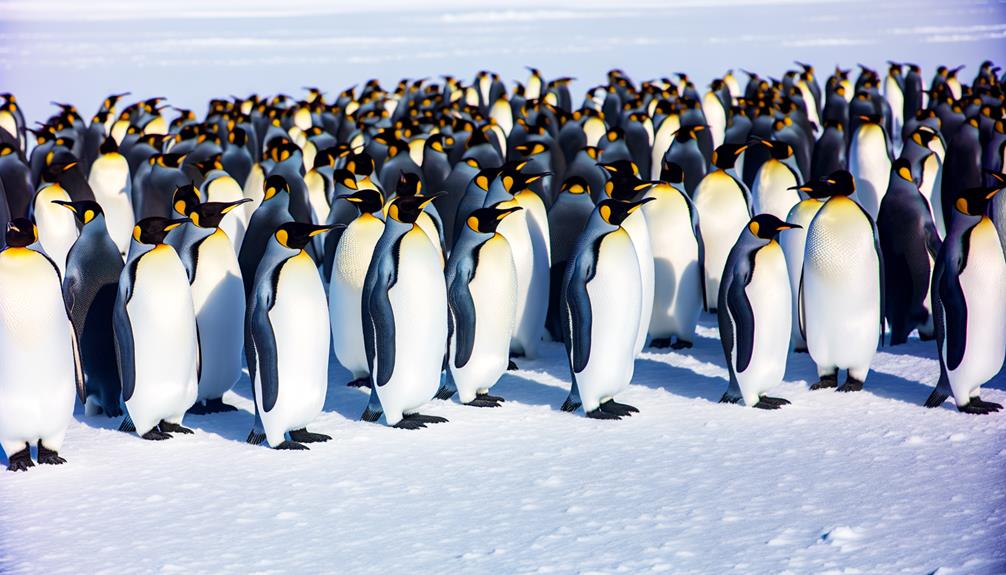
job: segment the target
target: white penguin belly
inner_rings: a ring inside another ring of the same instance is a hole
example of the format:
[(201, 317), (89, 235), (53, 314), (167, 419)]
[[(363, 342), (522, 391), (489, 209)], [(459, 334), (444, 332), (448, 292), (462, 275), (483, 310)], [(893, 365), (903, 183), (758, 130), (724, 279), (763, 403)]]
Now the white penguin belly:
[(718, 292), (723, 270), (729, 253), (751, 216), (742, 191), (736, 181), (723, 171), (715, 171), (705, 177), (700, 184), (694, 196), (694, 203), (699, 215), (699, 225), (704, 244), (706, 287), (707, 304), (712, 308), (718, 307)]
[(706, 118), (706, 122), (709, 128), (713, 143), (713, 149), (717, 148), (724, 142), (726, 127), (726, 112), (718, 96), (712, 92), (707, 92), (702, 99), (702, 109)]
[(506, 370), (509, 362), (509, 347), (514, 325), (514, 312), (516, 304), (516, 274), (509, 245), (502, 236), (496, 235), (485, 243), (479, 250), (479, 265), (469, 287), (475, 306), (475, 332), (471, 358), (462, 368), (456, 368), (452, 357), (450, 368), (461, 402), (467, 403), (473, 400), (478, 392), (487, 390), (494, 385)]
[(352, 373), (354, 379), (367, 376), (369, 371), (362, 328), (362, 294), (366, 276), (376, 247), (385, 226), (382, 221), (368, 214), (353, 221), (344, 232), (335, 253), (329, 287), (329, 299), (330, 321), (335, 355), (340, 364)]
[(853, 196), (875, 220), (889, 181), (891, 166), (891, 161), (888, 155), (887, 144), (881, 127), (873, 123), (859, 127), (850, 147), (849, 170), (855, 179), (856, 191)]
[(815, 217), (808, 231), (803, 271), (803, 305), (807, 345), (810, 354), (819, 367), (858, 370), (865, 376), (876, 350), (880, 335), (880, 300), (879, 259), (875, 248), (872, 226), (853, 201), (844, 197), (837, 197), (828, 201)]
[(312, 210), (312, 215), (315, 223), (321, 224), (325, 223), (328, 219), (331, 208), (328, 202), (325, 187), (325, 180), (318, 172), (311, 170), (304, 176), (305, 184), (307, 185), (309, 202)]
[[(537, 339), (542, 329), (536, 325), (532, 316), (537, 315), (537, 299), (540, 294), (532, 293), (535, 270), (535, 256), (526, 213), (522, 210), (501, 221), (497, 230), (510, 244), (516, 271), (517, 285), (517, 295), (515, 311), (515, 326), (510, 351), (531, 355), (537, 352)], [(512, 207), (516, 203), (506, 202), (500, 208)]]
[(515, 196), (517, 205), (521, 206), (525, 214), (532, 249), (533, 259), (532, 274), (524, 320), (527, 336), (524, 341), (524, 354), (532, 357), (536, 355), (538, 343), (543, 337), (543, 330), (548, 307), (548, 296), (550, 288), (551, 245), (547, 211), (541, 199), (533, 192), (526, 190)]
[(428, 237), (432, 245), (436, 247), (439, 254), (440, 268), (444, 270), (445, 261), (443, 252), (440, 249), (440, 242), (439, 235), (436, 224), (430, 215), (426, 212), (422, 212), (419, 217), (416, 223)]
[(320, 414), (325, 401), (328, 379), (328, 360), (330, 339), (325, 291), (316, 264), (305, 251), (283, 262), (274, 294), (275, 301), (268, 314), (276, 342), (278, 387), (276, 403), (270, 411), (259, 410), (270, 446), (283, 442), (283, 434), (290, 430), (303, 428)]
[(57, 184), (50, 184), (41, 189), (36, 196), (34, 203), (34, 216), (38, 230), (38, 239), (47, 255), (54, 261), (62, 278), (65, 274), (66, 258), (69, 251), (79, 234), (75, 215), (67, 208), (51, 203), (55, 200), (70, 201), (70, 197), (64, 189)]
[(654, 281), (655, 267), (646, 218), (643, 212), (637, 211), (628, 216), (622, 223), (622, 227), (627, 231), (633, 244), (639, 269), (641, 292), (641, 300), (639, 319), (634, 345), (637, 354), (645, 347), (647, 333), (653, 308), (654, 294)]
[[(229, 176), (220, 176), (212, 181), (207, 190), (207, 201), (228, 203), (239, 201), (245, 197), (242, 189), (235, 179)], [(220, 223), (220, 227), (227, 235), (231, 241), (233, 251), (239, 253), (250, 217), (242, 206), (227, 214)]]
[(412, 413), (432, 398), (439, 387), (441, 370), (447, 342), (447, 305), (445, 281), (440, 263), (440, 253), (421, 229), (415, 227), (401, 239), (399, 264), (396, 284), (387, 292), (394, 313), (395, 331), (395, 364), (390, 380), (384, 385), (378, 387), (377, 392), (389, 425), (394, 425), (407, 413)]
[(791, 210), (786, 218), (788, 222), (802, 226), (802, 229), (792, 229), (781, 235), (780, 242), (785, 256), (791, 288), (792, 300), (792, 318), (791, 341), (796, 348), (804, 348), (806, 343), (800, 330), (799, 319), (799, 290), (803, 269), (803, 264), (807, 233), (811, 222), (825, 202), (815, 199), (809, 199), (799, 203)]
[(200, 244), (194, 282), (191, 286), (201, 345), (201, 370), (198, 399), (219, 398), (241, 378), (244, 340), (245, 294), (240, 268), (232, 243), (224, 231), (218, 230)]
[[(75, 372), (70, 325), (63, 303), (59, 280), (53, 267), (40, 253), (24, 248), (12, 248), (0, 253), (0, 443), (8, 456), (24, 447), (24, 443), (54, 437), (60, 442), (62, 434), (72, 417), (75, 392)], [(49, 449), (60, 448), (47, 442)]]
[(755, 214), (771, 214), (784, 220), (792, 208), (801, 201), (799, 194), (796, 189), (789, 189), (799, 184), (792, 171), (784, 163), (771, 158), (760, 167), (752, 190)]
[[(996, 375), (1001, 369), (1006, 351), (1006, 263), (996, 230), (989, 219), (984, 219), (973, 228), (970, 239), (968, 263), (959, 278), (967, 306), (967, 324), (965, 349), (963, 357), (956, 369), (948, 372), (951, 388), (958, 405), (967, 405), (971, 392)], [(942, 351), (946, 358), (946, 346)]]
[(633, 375), (635, 355), (635, 337), (637, 333), (641, 290), (638, 265), (635, 255), (635, 249), (629, 236), (622, 228), (605, 236), (600, 247), (595, 276), (587, 285), (592, 321), (590, 333), (591, 341), (589, 358), (583, 370), (575, 374), (584, 410), (589, 412), (597, 409), (601, 401), (610, 398), (627, 387)]
[(249, 222), (252, 215), (256, 209), (260, 206), (264, 199), (264, 193), (263, 186), (266, 178), (262, 165), (257, 162), (252, 166), (243, 186), (243, 197), (253, 200), (243, 205)]
[(654, 275), (653, 304), (649, 327), (649, 337), (660, 338), (673, 336), (690, 341), (694, 335), (695, 329), (702, 307), (703, 300), (701, 271), (698, 264), (698, 244), (694, 234), (688, 206), (681, 194), (676, 191), (671, 190), (648, 197), (657, 197), (657, 201), (651, 202), (643, 206), (642, 210), (646, 217), (654, 263)]
[(179, 420), (197, 398), (197, 340), (194, 307), (186, 272), (173, 248), (162, 244), (140, 257), (131, 299), (126, 305), (133, 336), (134, 352), (135, 389), (126, 404), (130, 416), (139, 434), (146, 433), (163, 419)]
[(128, 163), (124, 157), (118, 154), (107, 154), (99, 157), (91, 167), (88, 182), (104, 214), (109, 234), (121, 254), (127, 254), (135, 219), (132, 203), (128, 192), (130, 175)]
[[(784, 377), (789, 347), (792, 322), (792, 298), (784, 254), (779, 244), (773, 241), (758, 251), (755, 257), (754, 272), (745, 292), (751, 305), (754, 319), (754, 333), (751, 358), (745, 370), (736, 374), (746, 406), (753, 406), (764, 392), (780, 383)], [(736, 343), (733, 354), (736, 359)]]

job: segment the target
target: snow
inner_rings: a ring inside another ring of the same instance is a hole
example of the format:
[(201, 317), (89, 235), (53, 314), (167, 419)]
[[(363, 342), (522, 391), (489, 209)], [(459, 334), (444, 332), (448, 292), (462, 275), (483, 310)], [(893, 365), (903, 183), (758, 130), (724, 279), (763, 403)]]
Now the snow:
[[(76, 415), (62, 453), (70, 464), (0, 475), (0, 573), (302, 573), (306, 572), (531, 573), (1006, 573), (1006, 417), (960, 415), (949, 403), (936, 411), (921, 407), (939, 373), (932, 342), (881, 349), (862, 393), (809, 392), (816, 373), (808, 355), (791, 355), (784, 383), (771, 393), (794, 403), (774, 413), (716, 403), (726, 386), (726, 371), (713, 315), (705, 314), (694, 349), (679, 352), (648, 350), (638, 359), (633, 384), (618, 400), (638, 406), (642, 413), (621, 421), (596, 421), (560, 412), (570, 377), (561, 345), (548, 343), (541, 358), (523, 361), (492, 390), (509, 400), (499, 409), (480, 409), (434, 400), (425, 412), (451, 420), (415, 433), (359, 422), (368, 395), (343, 385), (352, 377), (331, 359), (330, 387), (323, 415), (309, 429), (334, 436), (306, 452), (279, 452), (243, 443), (254, 418), (247, 379), (225, 398), (241, 412), (185, 418), (197, 434), (155, 443), (117, 432), (118, 420)], [(134, 1), (0, 0), (0, 88), (16, 93), (31, 122), (50, 112), (49, 100), (74, 102), (88, 116), (107, 93), (132, 89), (134, 98), (166, 95), (171, 103), (203, 111), (207, 98), (230, 94), (296, 92), (307, 84), (333, 91), (375, 76), (389, 85), (402, 76), (472, 75), (484, 67), (523, 81), (523, 64), (535, 64), (548, 76), (575, 75), (577, 95), (617, 66), (637, 80), (687, 70), (699, 85), (730, 67), (781, 75), (794, 58), (815, 63), (822, 83), (835, 63), (883, 68), (885, 59), (919, 62), (928, 78), (936, 64), (967, 63), (967, 79), (982, 59), (1003, 55), (1006, 15), (1001, 4), (979, 0), (835, 2), (731, 0), (618, 3), (526, 0), (481, 11), (460, 0), (438, 0), (422, 8), (400, 0), (348, 3), (248, 0), (237, 10), (222, 0)], [(990, 401), (1006, 401), (1006, 376), (1000, 374), (982, 395)]]

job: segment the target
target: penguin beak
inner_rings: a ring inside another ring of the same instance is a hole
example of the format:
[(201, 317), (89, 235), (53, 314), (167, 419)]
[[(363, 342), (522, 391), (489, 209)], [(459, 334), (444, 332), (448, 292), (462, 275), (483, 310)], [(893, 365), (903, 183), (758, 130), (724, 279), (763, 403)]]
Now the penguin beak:
[(243, 204), (251, 202), (253, 200), (250, 198), (244, 198), (230, 203), (223, 209), (223, 213), (227, 213), (237, 207)]
[(164, 229), (165, 232), (170, 231), (182, 225), (182, 224), (192, 221), (188, 218), (182, 218), (178, 219), (169, 220), (168, 226), (167, 224)]
[(76, 207), (71, 204), (73, 203), (62, 200), (52, 200), (52, 203), (55, 204), (60, 205), (68, 209), (74, 213), (78, 213)]
[(778, 226), (778, 230), (782, 231), (783, 230), (799, 229), (803, 229), (803, 226), (795, 224), (787, 223), (781, 224), (783, 225)]
[(332, 230), (346, 227), (346, 224), (336, 224), (332, 225), (317, 226), (308, 234), (310, 238)]
[(438, 198), (446, 195), (446, 192), (438, 192), (428, 197), (428, 198), (420, 204), (420, 207), (425, 207)]

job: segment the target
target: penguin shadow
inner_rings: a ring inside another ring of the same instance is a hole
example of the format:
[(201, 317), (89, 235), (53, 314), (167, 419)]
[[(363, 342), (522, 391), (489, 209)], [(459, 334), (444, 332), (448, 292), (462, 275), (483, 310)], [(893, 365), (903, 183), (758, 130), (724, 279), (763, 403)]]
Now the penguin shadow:
[(329, 379), (323, 411), (327, 413), (337, 413), (351, 421), (359, 421), (369, 401), (370, 389), (353, 387), (347, 385), (353, 378), (351, 373), (340, 365), (333, 354), (330, 356)]
[[(518, 366), (518, 370), (505, 372), (493, 387), (490, 393), (501, 396), (508, 400), (530, 405), (546, 405), (557, 411), (568, 396), (571, 385), (571, 376), (564, 346), (561, 342), (545, 341), (539, 345), (540, 355), (534, 359), (517, 358), (513, 360)], [(562, 385), (553, 385), (540, 380), (540, 374), (559, 380)]]
[(632, 384), (656, 390), (662, 390), (677, 396), (692, 399), (702, 399), (716, 404), (722, 396), (727, 387), (727, 380), (719, 377), (704, 375), (686, 367), (677, 366), (646, 358), (637, 358)]

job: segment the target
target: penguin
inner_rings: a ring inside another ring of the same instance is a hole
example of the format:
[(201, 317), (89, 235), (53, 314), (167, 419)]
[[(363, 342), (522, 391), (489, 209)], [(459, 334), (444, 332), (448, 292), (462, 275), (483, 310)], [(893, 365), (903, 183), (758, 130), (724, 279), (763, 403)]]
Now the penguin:
[[(885, 77), (883, 89), (884, 96), (891, 110), (891, 136), (902, 133), (905, 115), (904, 114), (905, 110), (904, 79), (902, 75), (902, 65), (894, 62), (888, 61), (889, 67), (887, 76)], [(896, 139), (896, 142), (899, 146), (901, 141)]]
[(434, 203), (443, 221), (446, 247), (449, 251), (453, 247), (455, 239), (455, 218), (458, 212), (458, 208), (469, 185), (481, 169), (477, 159), (469, 158), (454, 165), (446, 179), (439, 188), (430, 188), (435, 192), (444, 191), (445, 195), (441, 197), (439, 202)]
[(39, 228), (39, 241), (44, 251), (55, 263), (61, 277), (65, 275), (66, 258), (70, 248), (76, 240), (79, 234), (76, 219), (72, 213), (54, 202), (59, 201), (71, 201), (71, 197), (58, 181), (56, 173), (61, 169), (57, 166), (50, 166), (46, 171), (44, 178), (45, 182), (36, 194), (32, 205), (31, 216)]
[(838, 390), (848, 392), (861, 390), (883, 333), (883, 262), (876, 226), (868, 211), (849, 197), (856, 191), (855, 181), (845, 180), (833, 187), (832, 196), (817, 212), (808, 229), (799, 298), (800, 324), (810, 354), (817, 366), (819, 381), (811, 386), (812, 390), (837, 387), (837, 369), (848, 369), (847, 380)]
[(941, 178), (941, 200), (944, 223), (949, 227), (949, 217), (952, 213), (958, 196), (966, 189), (981, 186), (983, 182), (982, 171), (982, 151), (980, 137), (979, 122), (977, 117), (970, 117), (957, 130), (956, 134), (951, 137), (946, 152)]
[(704, 177), (692, 197), (698, 216), (698, 222), (704, 249), (705, 300), (710, 311), (716, 311), (718, 304), (719, 283), (726, 260), (738, 236), (752, 217), (750, 192), (734, 168), (737, 158), (746, 148), (735, 144), (725, 144), (714, 152), (714, 169)]
[(778, 241), (780, 233), (785, 230), (799, 229), (800, 226), (783, 221), (771, 214), (758, 214), (751, 220), (730, 252), (720, 285), (718, 319), (721, 340), (729, 373), (729, 385), (720, 403), (736, 403), (743, 401), (746, 406), (762, 409), (777, 409), (791, 402), (784, 399), (766, 396), (765, 392), (780, 383), (784, 376), (789, 348), (792, 322), (792, 295), (784, 253)]
[(632, 379), (636, 353), (635, 342), (640, 314), (642, 287), (638, 261), (629, 233), (620, 225), (627, 217), (654, 198), (648, 198), (633, 202), (605, 199), (600, 202), (579, 239), (567, 269), (563, 284), (563, 325), (568, 327), (564, 340), (572, 378), (571, 390), (561, 409), (570, 413), (582, 407), (587, 417), (599, 419), (621, 419), (639, 411), (636, 407), (615, 402), (612, 397), (626, 388)]
[(246, 302), (241, 271), (232, 241), (223, 227), (224, 216), (237, 217), (243, 215), (243, 204), (252, 201), (244, 198), (228, 202), (209, 201), (200, 203), (181, 201), (176, 193), (176, 210), (188, 217), (191, 222), (176, 249), (188, 274), (201, 346), (200, 371), (196, 403), (188, 410), (192, 415), (234, 411), (238, 409), (222, 402), (222, 395), (234, 386), (241, 377), (244, 342), (244, 322)]
[(11, 216), (15, 218), (20, 217), (28, 217), (30, 208), (35, 191), (31, 170), (21, 157), (19, 150), (14, 145), (0, 142), (0, 182), (5, 190)]
[(238, 256), (242, 278), (245, 286), (246, 296), (250, 296), (253, 288), (256, 271), (268, 244), (277, 227), (286, 222), (294, 220), (289, 211), (290, 199), (290, 189), (285, 177), (278, 175), (272, 175), (267, 178), (263, 184), (264, 195), (261, 205), (253, 212)]
[(930, 300), (931, 272), (941, 244), (928, 204), (913, 179), (909, 161), (902, 157), (894, 162), (889, 184), (878, 213), (877, 226), (883, 255), (885, 284), (885, 316), (890, 329), (890, 345), (904, 344), (912, 330), (918, 327), (920, 339), (927, 341), (935, 337)]
[(305, 443), (324, 442), (332, 439), (328, 435), (310, 432), (305, 428), (321, 413), (327, 392), (330, 337), (325, 290), (315, 263), (305, 250), (312, 237), (328, 231), (330, 226), (286, 221), (277, 227), (271, 237), (255, 278), (246, 323), (246, 352), (254, 393), (256, 420), (247, 442), (256, 445), (266, 441), (270, 447), (277, 449), (306, 450)]
[(938, 151), (943, 149), (937, 132), (929, 126), (919, 125), (905, 140), (902, 150), (901, 157), (909, 161), (911, 170), (920, 192), (926, 200), (929, 206), (932, 218), (941, 239), (945, 236), (946, 228), (943, 214), (942, 191), (942, 176), (943, 164)]
[(872, 219), (876, 218), (890, 174), (892, 161), (889, 152), (888, 134), (882, 125), (878, 115), (860, 116), (861, 123), (853, 132), (849, 150), (849, 170), (854, 177), (856, 190), (854, 200), (864, 208)]
[(989, 202), (1002, 188), (975, 187), (964, 190), (955, 201), (949, 219), (949, 229), (937, 258), (933, 274), (932, 289), (937, 345), (940, 363), (940, 376), (936, 387), (924, 404), (928, 407), (938, 407), (952, 394), (959, 412), (975, 414), (984, 414), (1002, 409), (1000, 404), (985, 401), (980, 398), (980, 388), (1001, 370), (1006, 348), (1006, 260), (994, 226), (987, 215)]
[(80, 349), (86, 389), (85, 412), (89, 414), (101, 413), (110, 418), (123, 415), (120, 403), (121, 385), (115, 357), (115, 343), (112, 320), (119, 280), (123, 269), (123, 259), (109, 233), (102, 207), (96, 202), (84, 200), (77, 202), (54, 200), (72, 213), (81, 225), (80, 235), (70, 249), (66, 259), (66, 271), (62, 286), (64, 299)]
[(133, 190), (134, 210), (137, 219), (155, 216), (164, 218), (170, 215), (172, 199), (174, 191), (177, 187), (191, 183), (191, 178), (182, 171), (182, 166), (185, 159), (185, 154), (169, 153), (153, 155), (148, 161), (149, 171), (134, 173), (134, 185), (139, 175), (139, 186), (135, 185)]
[[(429, 236), (431, 242), (440, 248), (441, 254), (442, 268), (446, 261), (444, 254), (444, 238), (443, 223), (433, 204), (427, 204), (417, 221), (417, 225)], [(395, 196), (421, 196), (423, 187), (422, 181), (416, 174), (408, 173), (402, 173), (396, 185)]]
[(523, 208), (518, 205), (505, 208), (480, 208), (471, 214), (447, 264), (446, 276), (449, 316), (448, 368), (446, 379), (436, 397), (448, 400), (456, 391), (462, 404), (480, 407), (497, 407), (504, 401), (501, 397), (489, 395), (489, 391), (508, 368), (510, 341), (514, 329), (517, 291), (516, 271), (510, 245), (496, 230), (501, 221)]
[(698, 211), (682, 186), (684, 174), (675, 164), (671, 181), (662, 181), (651, 187), (643, 197), (655, 199), (641, 208), (646, 219), (654, 261), (654, 297), (648, 332), (653, 347), (679, 349), (692, 347), (699, 315), (706, 306), (705, 273), (705, 249), (700, 230)]
[(61, 464), (67, 462), (59, 455), (67, 427), (72, 419), (75, 393), (83, 403), (85, 396), (84, 381), (76, 337), (66, 310), (60, 288), (60, 275), (56, 266), (45, 254), (30, 247), (37, 242), (37, 229), (26, 218), (16, 218), (8, 224), (5, 235), (6, 248), (0, 252), (0, 384), (0, 446), (8, 458), (8, 471), (23, 471), (33, 466), (30, 450), (36, 442), (38, 464)]
[(756, 214), (769, 213), (781, 219), (787, 215), (791, 208), (800, 202), (801, 198), (797, 190), (802, 182), (802, 177), (796, 163), (793, 147), (788, 143), (777, 140), (758, 140), (757, 143), (769, 149), (771, 157), (759, 167), (751, 190)]
[(249, 222), (250, 216), (244, 208), (253, 201), (244, 197), (243, 190), (236, 180), (224, 171), (218, 161), (214, 158), (213, 162), (214, 168), (206, 174), (205, 179), (200, 187), (205, 197), (205, 202), (220, 203), (233, 203), (243, 199), (248, 199), (248, 202), (241, 202), (241, 210), (226, 212), (230, 215), (221, 222), (220, 229), (226, 233), (231, 242), (234, 253), (239, 254)]
[(453, 237), (457, 239), (463, 231), (463, 226), (471, 212), (483, 206), (491, 184), (499, 174), (501, 168), (484, 168), (479, 171), (473, 179), (469, 181), (459, 201), (453, 220)]
[(420, 429), (428, 424), (447, 422), (444, 418), (419, 414), (418, 409), (431, 400), (438, 391), (448, 338), (448, 310), (446, 285), (438, 249), (416, 222), (425, 207), (438, 196), (398, 196), (391, 201), (384, 230), (374, 252), (365, 281), (362, 298), (362, 320), (368, 368), (372, 378), (371, 400), (362, 416), (363, 421), (376, 422), (383, 415), (387, 425), (407, 429)]
[(359, 216), (350, 222), (343, 232), (334, 256), (329, 283), (328, 298), (333, 347), (338, 362), (351, 373), (353, 380), (349, 382), (350, 386), (361, 387), (370, 386), (370, 377), (363, 337), (361, 307), (363, 288), (374, 251), (384, 231), (385, 223), (380, 217), (384, 203), (382, 194), (378, 190), (365, 189), (349, 194), (337, 196), (359, 210)]
[(811, 162), (811, 179), (823, 178), (835, 171), (847, 169), (845, 128), (839, 121), (829, 120), (824, 123), (824, 130), (821, 136), (814, 144)]
[(685, 191), (694, 198), (700, 184), (706, 175), (708, 166), (699, 144), (699, 134), (706, 129), (706, 125), (693, 125), (691, 126), (682, 126), (675, 134), (674, 139), (664, 157), (665, 161), (678, 164), (683, 170), (685, 175)]
[(128, 162), (120, 152), (114, 138), (106, 138), (99, 148), (100, 155), (92, 163), (88, 177), (88, 183), (92, 190), (96, 200), (101, 206), (109, 235), (115, 243), (122, 257), (127, 253), (135, 220), (131, 197), (131, 180)]
[(570, 253), (592, 212), (595, 205), (591, 197), (591, 189), (586, 180), (579, 176), (567, 177), (560, 187), (560, 191), (548, 212), (551, 249), (551, 257), (548, 312), (546, 318), (546, 326), (555, 341), (561, 341), (563, 330), (560, 320), (561, 296), (561, 286)]
[(172, 438), (171, 433), (191, 434), (192, 430), (181, 425), (185, 413), (195, 403), (198, 392), (199, 366), (199, 339), (192, 295), (186, 271), (175, 249), (164, 242), (168, 232), (189, 220), (151, 217), (142, 219), (134, 226), (133, 237), (126, 264), (120, 276), (113, 316), (116, 353), (127, 415), (118, 429), (125, 432), (135, 432), (145, 440), (162, 440)]

